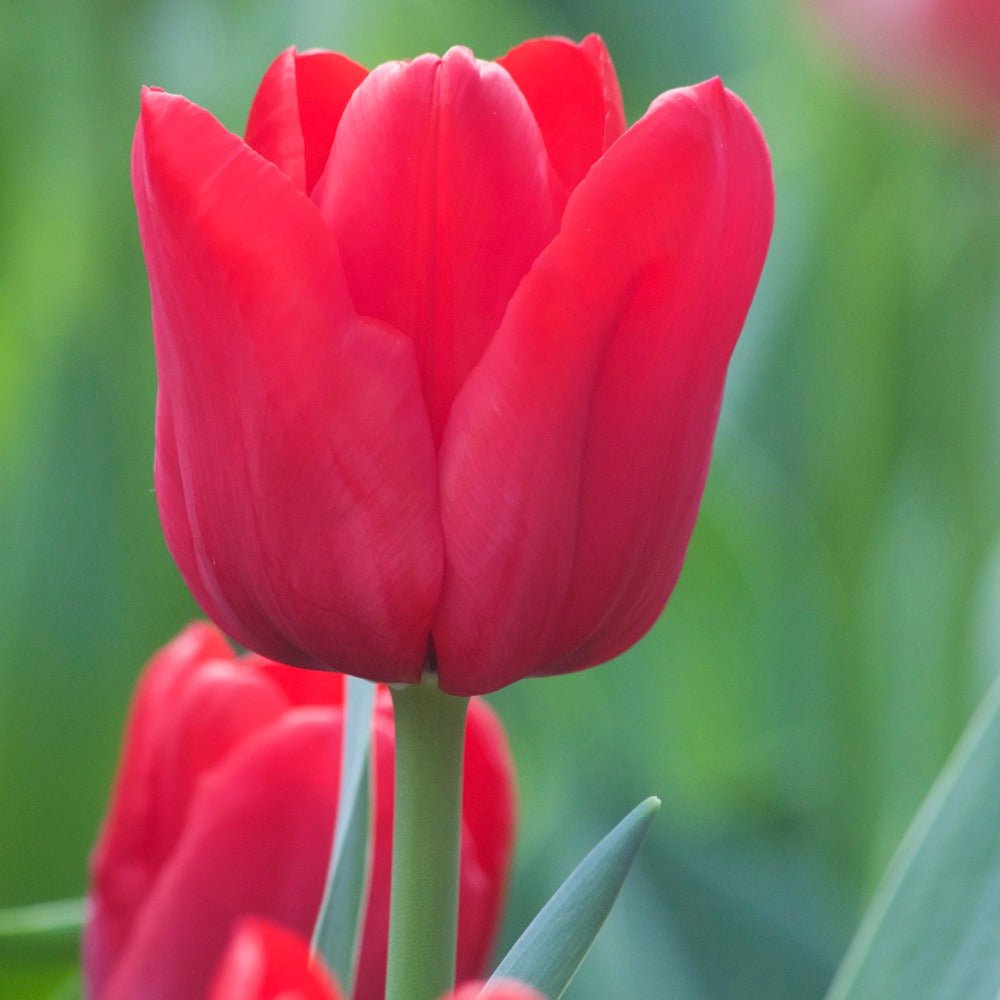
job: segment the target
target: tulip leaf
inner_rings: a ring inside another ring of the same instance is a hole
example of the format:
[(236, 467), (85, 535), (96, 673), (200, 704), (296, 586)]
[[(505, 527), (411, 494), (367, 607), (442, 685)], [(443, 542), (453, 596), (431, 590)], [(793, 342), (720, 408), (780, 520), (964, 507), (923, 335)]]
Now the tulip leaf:
[(346, 704), (339, 796), (331, 857), (324, 894), (312, 939), (312, 953), (319, 953), (347, 995), (352, 994), (358, 953), (369, 869), (369, 830), (371, 822), (370, 745), (376, 686), (368, 681), (350, 677), (347, 681)]
[(629, 871), (650, 823), (660, 805), (659, 798), (650, 797), (633, 809), (581, 862), (521, 935), (501, 962), (482, 991), (483, 997), (500, 979), (515, 979), (533, 986), (552, 1000), (558, 1000), (568, 986), (605, 921)]
[(25, 953), (75, 954), (78, 944), (79, 935), (84, 923), (85, 901), (79, 898), (72, 898), (0, 910), (0, 956), (6, 952)]
[(1000, 994), (1000, 950), (997, 946), (997, 930), (1000, 925), (1000, 748), (1000, 678), (986, 696), (908, 830), (832, 984), (826, 1000), (865, 1000), (900, 996), (913, 1000), (992, 1000)]

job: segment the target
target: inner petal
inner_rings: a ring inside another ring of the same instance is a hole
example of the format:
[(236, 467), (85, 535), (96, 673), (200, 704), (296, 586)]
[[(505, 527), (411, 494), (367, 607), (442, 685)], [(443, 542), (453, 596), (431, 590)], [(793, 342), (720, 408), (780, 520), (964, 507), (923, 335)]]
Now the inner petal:
[(527, 103), (505, 70), (494, 64), (477, 61), (467, 49), (453, 48), (442, 58), (427, 55), (407, 63), (389, 63), (375, 69), (355, 91), (341, 119), (326, 167), (312, 195), (334, 234), (357, 311), (389, 323), (414, 340), (435, 441), (439, 444), (453, 399), (490, 340), (518, 283), (557, 229), (561, 185), (554, 177), (540, 132)]

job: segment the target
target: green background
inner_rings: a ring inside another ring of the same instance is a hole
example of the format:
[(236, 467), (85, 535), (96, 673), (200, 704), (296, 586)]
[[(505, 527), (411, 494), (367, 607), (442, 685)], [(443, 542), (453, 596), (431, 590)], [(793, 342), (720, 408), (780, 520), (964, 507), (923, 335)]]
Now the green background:
[[(188, 95), (239, 132), (259, 76), (284, 46), (338, 48), (367, 65), (463, 43), (488, 58), (533, 35), (602, 33), (618, 66), (630, 121), (662, 90), (719, 74), (756, 112), (773, 151), (777, 190), (777, 224), (764, 278), (734, 359), (705, 502), (679, 586), (654, 632), (618, 662), (570, 677), (525, 682), (492, 697), (507, 725), (522, 782), (521, 836), (505, 940), (510, 941), (594, 841), (643, 796), (658, 793), (665, 803), (614, 914), (566, 998), (820, 998), (893, 848), (1000, 662), (1000, 350), (1000, 183), (997, 152), (891, 100), (821, 39), (812, 18), (791, 3), (559, 3), (373, 2), (354, 14), (332, 2), (7, 3), (0, 14), (0, 908), (82, 894), (88, 854), (105, 804), (130, 690), (145, 659), (197, 613), (162, 543), (152, 490), (154, 366), (146, 282), (128, 180), (129, 148), (143, 82)], [(73, 964), (71, 947), (54, 963), (40, 949), (0, 950), (0, 999), (46, 997)]]

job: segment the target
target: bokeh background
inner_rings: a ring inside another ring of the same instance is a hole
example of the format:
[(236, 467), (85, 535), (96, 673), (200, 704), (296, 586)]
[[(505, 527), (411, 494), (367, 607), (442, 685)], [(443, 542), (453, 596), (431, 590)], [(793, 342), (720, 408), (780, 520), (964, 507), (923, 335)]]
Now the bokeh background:
[[(654, 632), (618, 662), (572, 677), (524, 682), (492, 698), (508, 727), (522, 785), (522, 827), (505, 940), (509, 943), (591, 844), (639, 799), (656, 792), (665, 802), (618, 906), (566, 998), (820, 998), (895, 845), (1000, 661), (1000, 157), (995, 139), (888, 91), (795, 0), (746, 2), (384, 0), (349, 5), (339, 0), (163, 0), (159, 2), (16, 0), (0, 9), (0, 908), (83, 895), (87, 858), (105, 805), (132, 683), (149, 655), (198, 613), (166, 553), (151, 492), (155, 375), (146, 282), (128, 181), (128, 157), (141, 83), (183, 93), (241, 132), (253, 90), (272, 57), (287, 44), (340, 49), (368, 65), (462, 42), (488, 58), (535, 34), (603, 34), (617, 63), (630, 121), (662, 90), (720, 74), (755, 110), (773, 150), (778, 215), (769, 261), (735, 359), (704, 505), (678, 589)], [(0, 999), (73, 997), (71, 934), (41, 947), (0, 946)]]

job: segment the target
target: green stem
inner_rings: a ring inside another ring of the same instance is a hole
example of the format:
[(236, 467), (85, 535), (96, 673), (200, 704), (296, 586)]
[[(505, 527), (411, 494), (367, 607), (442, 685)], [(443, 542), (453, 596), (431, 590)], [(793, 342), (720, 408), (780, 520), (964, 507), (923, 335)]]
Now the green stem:
[(440, 691), (434, 682), (392, 689), (395, 726), (394, 831), (388, 965), (385, 1000), (436, 1000), (454, 986), (458, 902), (462, 775), (465, 719), (469, 699), (453, 697)]

